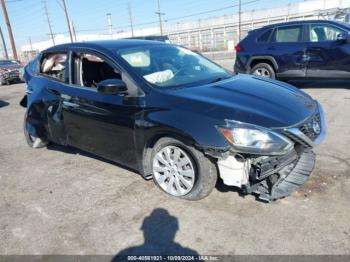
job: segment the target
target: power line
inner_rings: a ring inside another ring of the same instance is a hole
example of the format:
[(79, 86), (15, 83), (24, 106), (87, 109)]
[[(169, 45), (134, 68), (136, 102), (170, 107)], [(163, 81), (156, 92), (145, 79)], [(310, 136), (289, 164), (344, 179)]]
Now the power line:
[[(226, 6), (221, 8), (215, 9), (210, 10), (196, 13), (193, 13), (188, 15), (176, 17), (171, 18), (167, 19), (167, 21), (171, 21), (178, 20), (182, 19), (196, 16), (204, 14), (212, 13), (221, 11), (227, 9), (233, 8), (239, 6), (239, 4), (235, 4), (235, 5)], [(251, 0), (253, 1), (246, 2), (240, 5), (246, 5), (260, 1), (261, 0)]]

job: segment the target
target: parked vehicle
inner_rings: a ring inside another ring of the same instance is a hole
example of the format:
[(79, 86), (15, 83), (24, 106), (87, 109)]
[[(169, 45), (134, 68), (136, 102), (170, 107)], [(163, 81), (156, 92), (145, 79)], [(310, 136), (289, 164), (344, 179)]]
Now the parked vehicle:
[(76, 43), (56, 46), (43, 52), (26, 67), (27, 95), (20, 104), (27, 107), (24, 122), (24, 132), (28, 145), (34, 148), (44, 147), (50, 142), (77, 147), (138, 171), (147, 179), (153, 179), (162, 190), (171, 195), (185, 199), (196, 200), (207, 196), (215, 186), (219, 175), (225, 184), (241, 188), (245, 194), (255, 193), (262, 199), (269, 201), (286, 196), (306, 181), (314, 167), (315, 159), (312, 147), (320, 143), (324, 137), (326, 129), (321, 105), (308, 95), (288, 84), (253, 76), (233, 75), (204, 57), (182, 47), (153, 41), (130, 40)]
[(8, 85), (12, 82), (19, 81), (21, 81), (20, 71), (21, 71), (23, 67), (19, 62), (11, 60), (0, 60), (0, 86), (5, 84), (9, 84)]
[(303, 79), (307, 78), (314, 79), (350, 79), (350, 25), (340, 22), (320, 20), (312, 21), (299, 21), (270, 25), (250, 32), (247, 37), (236, 46), (237, 56), (234, 68), (235, 72), (252, 74), (266, 77), (274, 79)]
[(127, 38), (126, 39), (144, 40), (158, 41), (163, 42), (170, 43), (170, 41), (168, 37), (169, 36), (155, 35), (151, 35), (147, 36), (139, 36)]

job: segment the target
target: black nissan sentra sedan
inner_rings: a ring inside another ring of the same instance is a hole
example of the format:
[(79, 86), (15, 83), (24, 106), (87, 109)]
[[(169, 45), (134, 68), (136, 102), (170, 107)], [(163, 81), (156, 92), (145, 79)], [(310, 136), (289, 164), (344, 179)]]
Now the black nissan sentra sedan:
[(326, 129), (322, 106), (308, 95), (288, 84), (254, 76), (233, 75), (201, 55), (179, 46), (158, 42), (137, 40), (110, 41), (75, 43), (56, 46), (44, 51), (25, 68), (27, 94), (20, 103), (27, 108), (24, 121), (24, 133), (29, 146), (36, 148), (44, 147), (50, 143), (72, 146), (87, 151), (135, 170), (148, 180), (152, 178), (159, 188), (170, 195), (191, 200), (198, 200), (208, 195), (213, 189), (218, 179), (222, 179), (224, 184), (241, 188), (242, 193), (254, 194), (263, 201), (275, 200), (290, 194), (306, 181), (314, 168), (315, 158), (312, 148), (323, 140)]

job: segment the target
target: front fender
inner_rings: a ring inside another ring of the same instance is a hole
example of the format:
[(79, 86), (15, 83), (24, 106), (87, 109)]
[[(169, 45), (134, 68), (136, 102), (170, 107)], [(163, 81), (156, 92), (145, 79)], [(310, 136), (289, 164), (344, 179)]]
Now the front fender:
[(150, 154), (153, 146), (160, 137), (171, 137), (180, 140), (187, 145), (192, 146), (203, 152), (205, 154), (217, 158), (221, 158), (229, 152), (230, 146), (226, 139), (220, 134), (216, 127), (218, 125), (224, 125), (224, 121), (218, 121), (204, 115), (201, 115), (187, 111), (177, 110), (169, 110), (157, 111), (151, 110), (147, 112), (144, 111), (142, 116), (136, 121), (135, 136), (135, 143), (137, 152), (141, 165), (139, 169), (146, 177), (150, 172)]

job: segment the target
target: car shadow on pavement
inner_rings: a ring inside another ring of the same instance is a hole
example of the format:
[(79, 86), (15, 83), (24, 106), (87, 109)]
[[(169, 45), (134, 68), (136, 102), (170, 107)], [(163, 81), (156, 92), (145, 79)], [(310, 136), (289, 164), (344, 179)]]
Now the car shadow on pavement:
[(289, 83), (299, 88), (305, 89), (310, 88), (310, 89), (315, 88), (319, 89), (323, 88), (342, 89), (350, 89), (350, 79), (348, 80), (293, 80), (289, 81)]
[(177, 218), (169, 214), (168, 210), (161, 208), (155, 208), (149, 216), (145, 217), (140, 229), (143, 231), (144, 241), (141, 245), (129, 247), (119, 252), (112, 260), (112, 262), (129, 261), (128, 256), (195, 256), (199, 256), (198, 252), (189, 248), (184, 247), (174, 241), (176, 233), (179, 228), (179, 223)]
[(4, 107), (9, 105), (9, 103), (5, 101), (1, 100), (0, 101), (0, 108)]
[(65, 146), (53, 143), (50, 143), (47, 147), (48, 150), (58, 151), (61, 152), (75, 155), (79, 154), (80, 155), (98, 160), (118, 167), (134, 173), (138, 174), (142, 177), (137, 171), (138, 170), (134, 170), (124, 165), (117, 163), (113, 161), (99, 156), (85, 151), (79, 149), (71, 146)]

